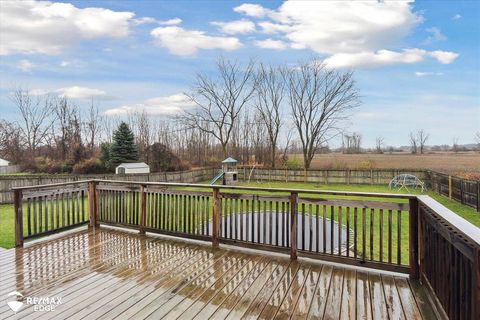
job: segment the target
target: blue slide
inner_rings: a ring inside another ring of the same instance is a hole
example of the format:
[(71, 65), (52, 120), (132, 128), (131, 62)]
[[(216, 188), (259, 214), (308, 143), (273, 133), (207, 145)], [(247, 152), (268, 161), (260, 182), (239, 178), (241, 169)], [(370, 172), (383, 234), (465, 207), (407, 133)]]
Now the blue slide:
[(210, 185), (212, 185), (216, 183), (217, 181), (223, 177), (224, 173), (225, 172), (221, 171), (210, 181)]

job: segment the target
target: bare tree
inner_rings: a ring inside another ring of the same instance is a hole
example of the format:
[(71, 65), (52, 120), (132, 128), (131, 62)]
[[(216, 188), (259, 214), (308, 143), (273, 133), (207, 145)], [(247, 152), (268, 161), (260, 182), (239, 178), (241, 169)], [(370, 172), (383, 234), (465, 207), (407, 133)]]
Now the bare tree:
[(452, 151), (456, 153), (459, 152), (459, 139), (458, 137), (454, 137), (453, 140), (452, 147)]
[(416, 154), (417, 154), (418, 150), (418, 143), (417, 136), (412, 132), (410, 132), (409, 137), (411, 149), (411, 153)]
[(250, 62), (247, 66), (243, 66), (238, 63), (221, 58), (217, 63), (217, 69), (218, 73), (217, 78), (212, 79), (204, 74), (198, 74), (194, 87), (192, 92), (185, 94), (196, 104), (196, 110), (192, 112), (187, 110), (179, 119), (190, 128), (197, 128), (205, 132), (211, 133), (221, 145), (223, 156), (226, 157), (228, 152), (227, 148), (231, 138), (232, 132), (239, 117), (241, 111), (252, 96), (254, 89), (251, 83), (254, 77), (253, 62)]
[(422, 129), (417, 132), (417, 140), (419, 147), (420, 153), (422, 154), (424, 153), (426, 141), (428, 140), (429, 136), (430, 135), (423, 130), (425, 129)]
[(17, 124), (12, 122), (8, 122), (4, 120), (0, 120), (0, 157), (5, 158), (15, 163), (20, 163), (23, 157), (23, 153), (24, 145), (22, 138), (22, 134), (21, 129)]
[(43, 97), (43, 100), (40, 96), (32, 97), (28, 91), (21, 88), (17, 88), (11, 97), (12, 102), (15, 104), (20, 113), (23, 124), (21, 127), (23, 137), (26, 142), (30, 157), (31, 156), (35, 155), (38, 146), (42, 143), (52, 127), (54, 119), (51, 117), (53, 109), (52, 100), (48, 95)]
[(342, 137), (342, 148), (344, 153), (351, 154), (356, 154), (361, 153), (361, 142), (362, 138), (360, 134), (354, 132), (351, 134), (343, 134)]
[(271, 167), (275, 168), (277, 145), (278, 138), (282, 123), (281, 106), (285, 91), (285, 83), (282, 78), (279, 69), (270, 66), (266, 67), (261, 63), (256, 79), (255, 84), (256, 97), (257, 99), (255, 106), (259, 115), (265, 126), (268, 136), (270, 152), (270, 157)]
[(480, 131), (478, 132), (476, 132), (475, 135), (475, 140), (477, 144), (477, 149), (480, 150)]
[[(66, 160), (69, 148), (69, 144), (73, 135), (73, 120), (75, 116), (75, 107), (68, 103), (70, 102), (64, 97), (55, 100), (54, 109), (56, 116), (56, 122), (58, 126), (58, 130), (60, 131), (58, 137), (54, 131), (54, 136), (56, 136), (56, 142), (57, 146), (60, 150), (61, 159)], [(53, 129), (56, 131), (56, 128)]]
[(325, 64), (314, 59), (297, 67), (283, 70), (289, 100), (291, 107), (294, 123), (301, 141), (304, 160), (304, 166), (305, 170), (309, 168), (312, 160), (319, 147), (341, 131), (339, 127), (341, 121), (348, 118), (347, 111), (359, 105), (359, 96), (353, 78), (353, 72), (342, 72), (327, 68)]
[(380, 136), (378, 137), (376, 137), (376, 153), (381, 154), (383, 153), (384, 142), (384, 138)]
[(102, 118), (99, 113), (98, 107), (94, 103), (93, 98), (90, 105), (88, 111), (86, 121), (84, 122), (84, 126), (85, 134), (87, 138), (88, 145), (90, 149), (90, 152), (92, 152), (96, 144), (97, 139), (100, 134), (101, 128)]

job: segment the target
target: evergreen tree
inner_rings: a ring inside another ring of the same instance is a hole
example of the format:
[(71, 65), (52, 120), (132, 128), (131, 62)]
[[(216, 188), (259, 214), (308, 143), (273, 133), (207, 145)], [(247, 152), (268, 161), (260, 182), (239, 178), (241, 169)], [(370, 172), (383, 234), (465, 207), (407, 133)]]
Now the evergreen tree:
[(134, 140), (134, 135), (127, 124), (123, 121), (118, 128), (113, 134), (113, 142), (110, 149), (110, 154), (109, 165), (112, 169), (122, 163), (135, 162), (139, 160), (138, 152), (137, 147)]

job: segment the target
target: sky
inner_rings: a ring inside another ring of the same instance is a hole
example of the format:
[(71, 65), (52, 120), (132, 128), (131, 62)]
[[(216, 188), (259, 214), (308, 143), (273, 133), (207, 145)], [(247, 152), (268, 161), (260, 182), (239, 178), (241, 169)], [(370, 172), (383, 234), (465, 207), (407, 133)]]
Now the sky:
[(48, 94), (68, 97), (82, 108), (87, 108), (93, 99), (105, 116), (125, 116), (131, 111), (144, 110), (154, 117), (166, 118), (192, 106), (183, 94), (192, 87), (197, 73), (213, 74), (216, 61), (220, 56), (245, 63), (250, 60), (277, 65), (290, 65), (315, 57), (322, 59), (329, 67), (354, 71), (362, 102), (345, 125), (346, 131), (362, 133), (364, 146), (374, 146), (376, 137), (384, 137), (386, 145), (408, 145), (408, 132), (424, 129), (431, 135), (427, 144), (451, 144), (455, 137), (460, 144), (473, 143), (475, 132), (480, 131), (480, 1), (249, 1), (67, 1), (59, 2), (37, 1), (2, 1), (0, 7), (0, 117), (10, 121), (18, 120), (18, 114), (9, 97), (16, 86), (27, 89), (34, 95)]

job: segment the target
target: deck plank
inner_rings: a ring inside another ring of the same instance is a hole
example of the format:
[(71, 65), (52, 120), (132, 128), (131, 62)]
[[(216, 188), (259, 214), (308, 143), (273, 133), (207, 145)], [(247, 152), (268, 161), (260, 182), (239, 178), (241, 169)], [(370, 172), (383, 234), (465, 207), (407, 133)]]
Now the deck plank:
[(374, 273), (369, 273), (368, 278), (370, 289), (370, 301), (372, 309), (372, 318), (381, 320), (385, 319), (389, 319), (388, 311), (387, 308), (387, 304), (385, 300), (385, 296), (381, 279), (381, 275)]
[(340, 315), (341, 319), (356, 319), (356, 305), (357, 301), (356, 286), (357, 281), (356, 278), (356, 271), (352, 269), (346, 269), (344, 275), (343, 289), (342, 296), (341, 310)]
[(260, 314), (259, 319), (273, 319), (279, 308), (285, 296), (289, 290), (290, 286), (295, 279), (297, 273), (300, 268), (304, 268), (296, 260), (290, 264), (281, 281), (277, 287), (273, 292), (270, 298)]
[(35, 312), (31, 306), (27, 306), (16, 315), (4, 304), (0, 304), (0, 318), (5, 320), (22, 319), (146, 319), (296, 319), (431, 319), (437, 317), (423, 287), (405, 277), (340, 267), (329, 264), (313, 263), (301, 260), (291, 261), (286, 257), (249, 253), (232, 250), (214, 249), (208, 245), (202, 245), (161, 238), (146, 236), (102, 228), (94, 232), (86, 230), (18, 249), (0, 253), (0, 293), (18, 290), (27, 296), (61, 296), (64, 302), (53, 312)]
[(345, 276), (344, 272), (345, 270), (341, 268), (336, 268), (333, 270), (330, 288), (328, 293), (325, 311), (323, 319), (339, 319), (340, 315), (342, 299), (343, 284)]
[(372, 311), (370, 289), (368, 275), (366, 272), (357, 272), (357, 284), (356, 282), (357, 288), (356, 311), (357, 319), (362, 320), (367, 320), (372, 319)]
[(329, 265), (325, 265), (322, 270), (321, 275), (320, 273), (319, 280), (317, 286), (315, 290), (314, 296), (310, 306), (309, 312), (307, 315), (307, 319), (322, 319), (325, 312), (327, 298), (330, 287), (331, 286), (332, 278), (333, 267)]
[(322, 271), (322, 266), (313, 265), (311, 268), (300, 295), (294, 310), (292, 314), (291, 319), (297, 320), (300, 319), (305, 319), (308, 314), (309, 309), (313, 299), (320, 275)]
[(390, 319), (397, 319), (401, 320), (405, 319), (405, 313), (404, 313), (399, 294), (396, 286), (394, 280), (393, 276), (387, 275), (382, 275), (381, 277), (383, 285), (384, 292), (387, 305), (387, 309), (390, 317)]

